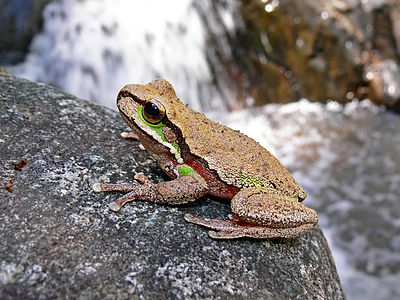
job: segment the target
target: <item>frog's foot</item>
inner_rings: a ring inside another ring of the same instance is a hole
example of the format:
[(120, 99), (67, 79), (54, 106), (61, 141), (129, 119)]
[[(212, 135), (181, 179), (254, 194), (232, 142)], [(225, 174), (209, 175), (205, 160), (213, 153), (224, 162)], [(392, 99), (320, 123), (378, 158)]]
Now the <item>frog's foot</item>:
[(117, 212), (128, 202), (136, 200), (146, 192), (153, 183), (142, 173), (137, 173), (134, 178), (142, 184), (134, 183), (111, 184), (95, 183), (92, 188), (94, 192), (107, 192), (111, 191), (128, 192), (127, 194), (119, 198), (113, 202), (109, 203), (109, 209), (113, 211), (113, 212)]
[(129, 192), (128, 193), (114, 202), (109, 204), (109, 209), (115, 212), (119, 211), (122, 206), (128, 202), (133, 201), (144, 201), (161, 204), (172, 204), (174, 205), (186, 203), (194, 200), (206, 194), (208, 190), (208, 186), (205, 180), (196, 172), (191, 172), (187, 175), (178, 177), (178, 178), (171, 181), (163, 182), (156, 184), (152, 182), (142, 173), (138, 173), (134, 178), (141, 183), (121, 184), (106, 184), (96, 183), (93, 187), (94, 192), (115, 191)]
[[(138, 188), (139, 184), (135, 183), (130, 183), (112, 184), (96, 183), (92, 186), (92, 190), (97, 193), (102, 192), (116, 191), (123, 192), (129, 192), (134, 190)], [(134, 179), (138, 181), (142, 184), (152, 184), (152, 183), (143, 173), (139, 173), (134, 176)]]
[[(139, 138), (137, 134), (133, 132), (122, 132), (121, 135), (122, 138), (127, 139), (131, 139), (138, 140), (139, 142)], [(140, 144), (139, 147), (140, 150), (145, 151), (146, 151), (146, 150), (142, 144)]]
[(122, 138), (126, 139), (130, 139), (139, 140), (138, 135), (136, 133), (132, 132), (122, 132), (121, 135)]
[(133, 191), (129, 193), (108, 204), (109, 209), (114, 212), (118, 212), (126, 203), (134, 200), (138, 197), (136, 197), (136, 193), (137, 192)]
[(118, 212), (126, 203), (131, 201), (138, 200), (140, 195), (143, 193), (142, 191), (145, 185), (135, 183), (129, 184), (105, 184), (97, 183), (93, 185), (93, 191), (98, 192), (119, 191), (124, 192), (128, 192), (127, 194), (108, 204), (109, 209), (114, 212)]
[(288, 228), (284, 227), (268, 227), (260, 225), (241, 222), (239, 223), (233, 220), (205, 219), (186, 214), (184, 217), (186, 221), (192, 223), (206, 227), (216, 231), (209, 231), (209, 237), (216, 239), (234, 239), (244, 237), (273, 239), (276, 238), (293, 238), (306, 231), (310, 230), (314, 225), (310, 224), (306, 224), (296, 227), (292, 227)]
[(202, 218), (196, 217), (190, 214), (185, 214), (184, 219), (188, 222), (203, 226), (217, 231), (209, 231), (208, 233), (211, 238), (220, 239), (232, 239), (236, 238), (245, 237), (246, 235), (240, 228), (241, 226), (234, 224), (232, 220), (225, 220)]

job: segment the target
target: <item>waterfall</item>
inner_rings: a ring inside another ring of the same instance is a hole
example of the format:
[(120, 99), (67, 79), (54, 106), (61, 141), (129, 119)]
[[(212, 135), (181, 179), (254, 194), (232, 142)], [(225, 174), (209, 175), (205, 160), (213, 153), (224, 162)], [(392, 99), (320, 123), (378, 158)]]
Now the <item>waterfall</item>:
[[(227, 107), (223, 100), (229, 95), (229, 85), (223, 90), (212, 84), (212, 80), (205, 53), (207, 45), (205, 30), (198, 12), (191, 0), (170, 1), (94, 0), (62, 0), (49, 3), (44, 11), (44, 27), (41, 33), (34, 38), (30, 48), (30, 52), (23, 63), (10, 68), (14, 74), (36, 81), (46, 82), (60, 87), (66, 91), (85, 99), (89, 99), (115, 109), (115, 99), (119, 89), (127, 83), (146, 83), (157, 77), (167, 78), (176, 89), (177, 95), (194, 109), (203, 110), (223, 110)], [(229, 13), (221, 12), (228, 27), (234, 26)]]

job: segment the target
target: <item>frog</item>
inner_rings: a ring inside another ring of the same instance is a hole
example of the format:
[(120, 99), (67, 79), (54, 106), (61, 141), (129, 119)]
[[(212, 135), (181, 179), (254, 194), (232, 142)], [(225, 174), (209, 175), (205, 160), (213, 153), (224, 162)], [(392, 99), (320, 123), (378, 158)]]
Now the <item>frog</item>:
[(253, 139), (239, 131), (209, 119), (202, 113), (192, 109), (178, 98), (172, 85), (166, 79), (156, 79), (146, 84), (128, 84), (119, 91), (117, 98), (117, 107), (122, 117), (133, 131), (129, 133), (122, 133), (123, 137), (139, 140), (142, 146), (172, 180), (154, 183), (141, 172), (134, 176), (137, 182), (116, 184), (96, 182), (93, 186), (93, 191), (98, 192), (118, 191), (126, 194), (109, 204), (109, 209), (116, 213), (129, 201), (145, 201), (165, 205), (179, 205), (194, 201), (205, 195), (230, 200), (231, 214), (225, 219), (211, 219), (185, 214), (184, 219), (188, 222), (209, 228), (208, 236), (215, 239), (260, 238), (258, 239), (295, 238), (311, 230), (318, 222), (317, 212), (301, 203), (307, 196), (306, 192), (296, 181), (290, 173), (275, 156)]

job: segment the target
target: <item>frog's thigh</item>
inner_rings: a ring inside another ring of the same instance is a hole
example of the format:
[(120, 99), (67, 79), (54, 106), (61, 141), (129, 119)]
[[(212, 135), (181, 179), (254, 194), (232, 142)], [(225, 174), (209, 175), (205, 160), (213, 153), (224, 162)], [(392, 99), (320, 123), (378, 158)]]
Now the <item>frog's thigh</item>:
[(282, 194), (277, 190), (265, 188), (248, 188), (240, 191), (231, 201), (231, 210), (234, 215), (232, 220), (205, 219), (186, 214), (185, 220), (192, 223), (207, 227), (216, 231), (209, 231), (210, 237), (217, 239), (231, 239), (243, 237), (264, 238), (290, 238), (295, 237), (310, 230), (317, 223), (317, 215), (313, 210), (303, 205), (293, 198)]
[(290, 228), (301, 227), (306, 224), (314, 225), (317, 221), (317, 216), (315, 211), (302, 204), (293, 198), (283, 194), (275, 189), (259, 187), (242, 189), (231, 201), (231, 210), (239, 219), (251, 224), (255, 224), (270, 227)]

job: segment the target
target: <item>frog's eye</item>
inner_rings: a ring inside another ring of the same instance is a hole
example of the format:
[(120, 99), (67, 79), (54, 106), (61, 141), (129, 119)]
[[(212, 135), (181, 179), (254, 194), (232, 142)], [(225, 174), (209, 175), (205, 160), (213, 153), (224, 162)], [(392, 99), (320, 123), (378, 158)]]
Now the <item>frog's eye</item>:
[(163, 105), (159, 102), (155, 100), (149, 100), (145, 103), (143, 111), (143, 116), (146, 121), (152, 124), (156, 124), (158, 123), (164, 118), (165, 114), (165, 109)]

